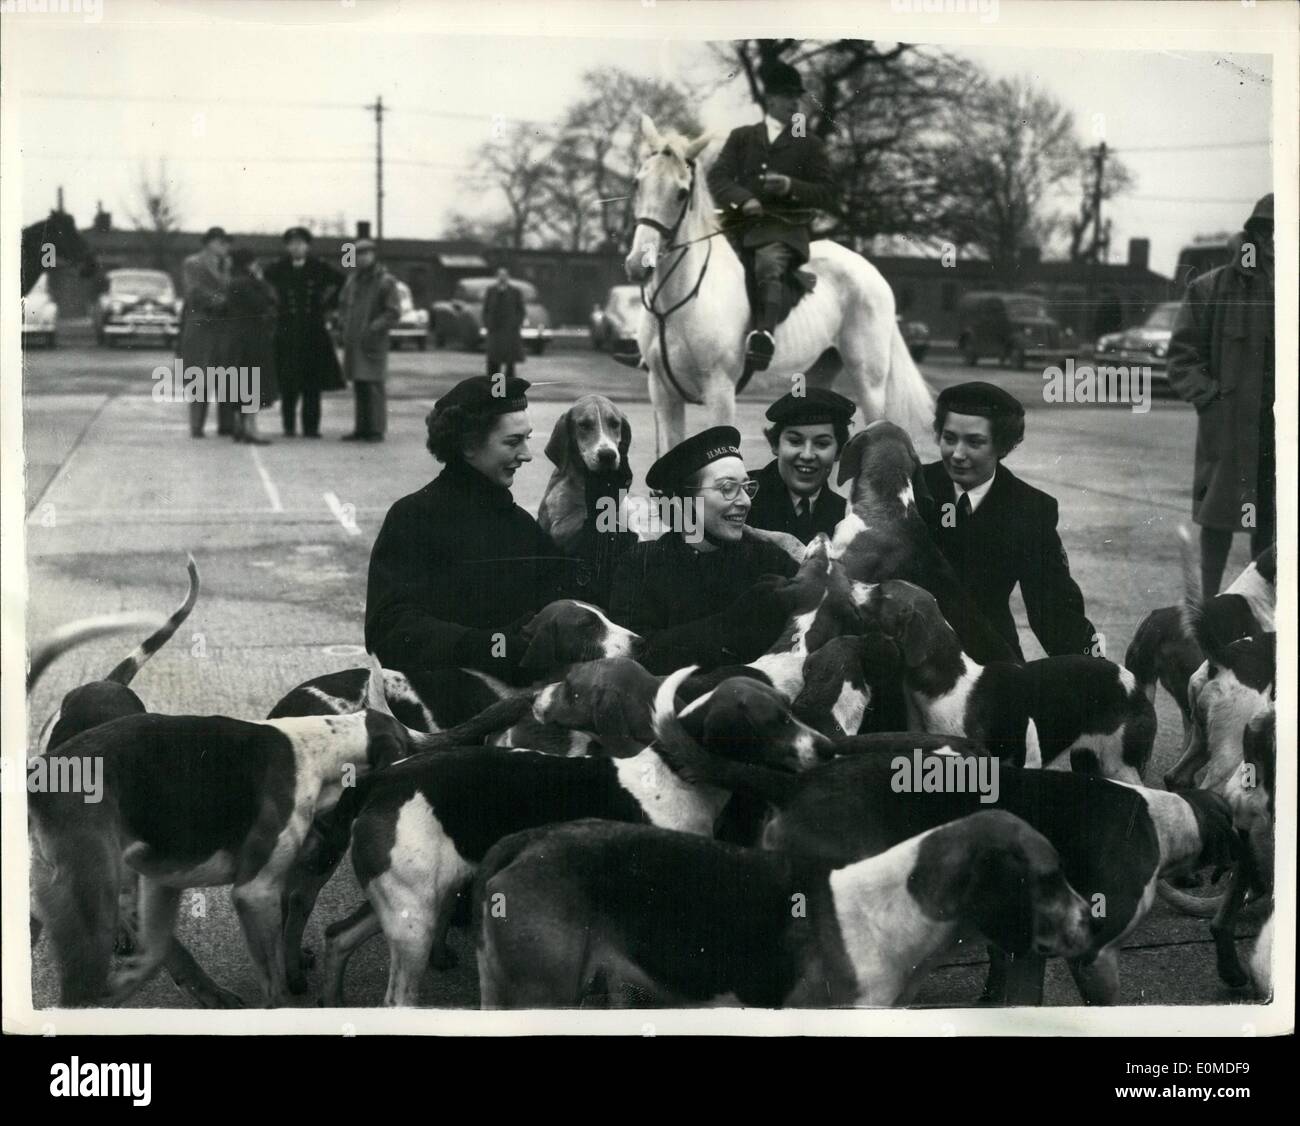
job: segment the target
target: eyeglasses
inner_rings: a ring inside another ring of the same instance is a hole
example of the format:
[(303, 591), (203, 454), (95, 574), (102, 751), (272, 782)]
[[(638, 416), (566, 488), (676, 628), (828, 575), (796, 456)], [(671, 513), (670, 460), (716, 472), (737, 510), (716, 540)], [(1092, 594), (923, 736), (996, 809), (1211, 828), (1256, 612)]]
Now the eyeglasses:
[(735, 500), (742, 490), (751, 500), (759, 490), (759, 482), (752, 479), (747, 479), (743, 481), (725, 481), (715, 485), (688, 489), (687, 492), (698, 492), (708, 490), (718, 492), (723, 500), (730, 502)]

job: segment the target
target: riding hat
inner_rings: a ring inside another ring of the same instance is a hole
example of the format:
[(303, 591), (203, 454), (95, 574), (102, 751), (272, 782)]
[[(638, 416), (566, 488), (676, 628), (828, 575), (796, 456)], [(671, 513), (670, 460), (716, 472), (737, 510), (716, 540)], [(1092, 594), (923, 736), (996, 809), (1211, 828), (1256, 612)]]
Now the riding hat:
[(302, 226), (295, 226), (286, 229), (282, 237), (282, 241), (287, 243), (295, 239), (300, 239), (310, 244), (313, 240), (313, 236), (309, 230)]
[(647, 485), (658, 492), (673, 495), (679, 494), (692, 474), (715, 461), (729, 457), (740, 457), (740, 434), (736, 428), (728, 426), (714, 426), (688, 438), (661, 456), (648, 470), (646, 478)]
[(215, 226), (208, 229), (203, 235), (202, 240), (204, 245), (216, 239), (230, 240), (223, 227)]
[(940, 392), (937, 402), (937, 417), (942, 418), (948, 412), (991, 418), (996, 417), (1024, 417), (1024, 407), (1015, 397), (996, 385), (982, 381), (971, 381), (946, 388)]
[(437, 401), (432, 414), (437, 417), (450, 407), (458, 407), (473, 411), (497, 415), (521, 411), (528, 408), (526, 392), (530, 385), (528, 381), (514, 376), (494, 375), (477, 375), (460, 381)]
[(805, 91), (800, 74), (792, 65), (778, 60), (773, 60), (760, 67), (759, 77), (765, 93), (780, 96), (802, 95)]
[(788, 393), (773, 403), (765, 413), (765, 417), (779, 427), (816, 424), (820, 423), (845, 424), (852, 419), (856, 411), (856, 404), (844, 396), (826, 389), (810, 388), (802, 394)]

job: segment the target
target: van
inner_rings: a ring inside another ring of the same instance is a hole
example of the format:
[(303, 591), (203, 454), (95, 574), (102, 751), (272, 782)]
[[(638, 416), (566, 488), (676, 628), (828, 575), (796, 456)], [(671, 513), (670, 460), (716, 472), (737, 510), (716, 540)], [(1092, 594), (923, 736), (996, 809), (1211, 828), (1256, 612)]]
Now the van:
[(1059, 353), (1061, 333), (1059, 324), (1049, 315), (1043, 298), (1031, 293), (986, 291), (968, 293), (959, 300), (957, 308), (959, 328), (958, 349), (966, 364), (974, 366), (983, 358), (991, 358), (1006, 366), (1023, 369), (1027, 361), (1045, 359)]

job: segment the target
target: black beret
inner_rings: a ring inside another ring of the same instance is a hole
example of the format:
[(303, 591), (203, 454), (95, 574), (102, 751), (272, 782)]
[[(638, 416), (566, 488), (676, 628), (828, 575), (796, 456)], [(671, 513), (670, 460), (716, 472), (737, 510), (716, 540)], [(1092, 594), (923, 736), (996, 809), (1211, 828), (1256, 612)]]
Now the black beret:
[(740, 456), (740, 434), (736, 428), (728, 426), (716, 426), (689, 437), (659, 458), (647, 471), (646, 482), (649, 487), (662, 493), (677, 493), (689, 476), (713, 462), (723, 458)]
[(773, 60), (760, 67), (759, 77), (765, 92), (776, 95), (797, 95), (805, 92), (799, 72), (790, 64), (777, 60)]
[(208, 229), (203, 236), (202, 241), (205, 244), (215, 239), (219, 238), (229, 241), (229, 237), (224, 229), (218, 226), (215, 226)]
[(496, 414), (505, 414), (527, 409), (526, 391), (531, 385), (525, 380), (513, 376), (493, 375), (479, 375), (464, 379), (436, 401), (433, 414), (437, 416), (450, 407), (460, 407)]
[(286, 229), (282, 237), (282, 241), (286, 243), (294, 239), (300, 239), (309, 243), (313, 242), (313, 237), (310, 231), (306, 228), (302, 226), (296, 226)]
[(937, 414), (941, 418), (948, 412), (986, 417), (1024, 417), (1024, 407), (1015, 397), (1000, 387), (984, 381), (972, 381), (944, 388), (937, 398)]
[(851, 400), (833, 391), (817, 388), (809, 388), (800, 396), (792, 392), (785, 395), (772, 404), (766, 411), (766, 418), (779, 426), (822, 423), (848, 423), (856, 413), (856, 404)]

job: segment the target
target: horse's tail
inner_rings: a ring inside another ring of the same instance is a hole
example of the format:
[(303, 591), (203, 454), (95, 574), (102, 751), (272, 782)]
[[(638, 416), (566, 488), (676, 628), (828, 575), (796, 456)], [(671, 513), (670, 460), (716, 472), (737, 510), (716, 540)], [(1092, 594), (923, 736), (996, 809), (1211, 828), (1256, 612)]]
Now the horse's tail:
[(884, 389), (884, 417), (913, 435), (930, 434), (934, 419), (934, 400), (933, 393), (913, 360), (899, 325), (895, 323), (891, 341), (889, 370)]

